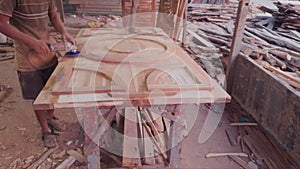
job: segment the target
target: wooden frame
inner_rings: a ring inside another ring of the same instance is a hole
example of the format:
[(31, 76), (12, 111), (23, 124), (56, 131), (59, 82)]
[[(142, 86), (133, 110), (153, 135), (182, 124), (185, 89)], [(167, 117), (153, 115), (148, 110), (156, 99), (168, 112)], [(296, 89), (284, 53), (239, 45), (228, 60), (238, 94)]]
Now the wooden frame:
[[(164, 103), (168, 105), (177, 105), (175, 111), (174, 115), (163, 113), (166, 117), (176, 120), (181, 118), (180, 116), (181, 106), (177, 104), (201, 103), (222, 102), (230, 101), (230, 96), (213, 80), (206, 73), (199, 65), (195, 62), (175, 43), (171, 39), (163, 35), (160, 31), (154, 30), (159, 34), (154, 34), (151, 38), (161, 41), (172, 50), (169, 61), (163, 61), (138, 64), (127, 62), (118, 64), (107, 62), (103, 62), (83, 56), (87, 53), (82, 52), (82, 56), (76, 57), (66, 57), (60, 62), (43, 89), (33, 104), (35, 110), (52, 110), (62, 108), (81, 108), (84, 115), (84, 126), (93, 137), (97, 140), (101, 137), (107, 126), (98, 126), (94, 123), (97, 118), (97, 110), (94, 108), (122, 106), (130, 113), (137, 107), (152, 105), (160, 105)], [(170, 145), (176, 145), (170, 151), (169, 156), (162, 155), (162, 160), (166, 165), (149, 166), (151, 165), (141, 166), (144, 168), (165, 168), (170, 167), (177, 168), (179, 164), (179, 158), (181, 146), (177, 139), (184, 126), (179, 123), (175, 122), (171, 130), (170, 138)], [(99, 147), (86, 136), (87, 145), (85, 147), (85, 152), (88, 156), (88, 164), (89, 168), (97, 169), (100, 168), (99, 159), (100, 158)], [(97, 33), (103, 38), (110, 33), (115, 33), (119, 36), (128, 36), (121, 33), (127, 31), (115, 29), (102, 29), (98, 30), (87, 30), (87, 34), (83, 31), (80, 32), (81, 37), (77, 37), (80, 49), (88, 49), (88, 47), (84, 46), (89, 38), (89, 34)], [(90, 81), (98, 75), (110, 81), (107, 86), (101, 88), (96, 86)], [(79, 75), (75, 86), (70, 86), (71, 79), (74, 78), (74, 71), (81, 71), (86, 72)], [(115, 115), (113, 110), (106, 120), (111, 121)], [(163, 91), (164, 95), (152, 93), (157, 89)], [(174, 75), (181, 76), (188, 76), (176, 79)], [(174, 83), (174, 79), (180, 82), (178, 86)], [(175, 70), (179, 70), (182, 74), (177, 75)], [(151, 135), (151, 132), (147, 132), (147, 127), (144, 131)], [(151, 149), (147, 149), (151, 155)], [(170, 78), (168, 74), (173, 74)], [(156, 149), (160, 149), (159, 144)], [(140, 124), (140, 128), (144, 127)], [(149, 128), (153, 129), (153, 126)]]

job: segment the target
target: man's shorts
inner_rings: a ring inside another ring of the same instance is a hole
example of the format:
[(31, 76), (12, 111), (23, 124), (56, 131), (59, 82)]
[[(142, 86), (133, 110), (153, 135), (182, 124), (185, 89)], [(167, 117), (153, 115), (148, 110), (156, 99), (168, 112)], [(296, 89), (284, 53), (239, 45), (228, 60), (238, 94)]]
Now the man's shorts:
[(24, 72), (18, 71), (18, 75), (21, 88), (23, 97), (25, 100), (29, 100), (33, 101), (38, 95), (55, 69), (57, 65), (57, 62), (56, 64), (48, 68), (31, 72)]

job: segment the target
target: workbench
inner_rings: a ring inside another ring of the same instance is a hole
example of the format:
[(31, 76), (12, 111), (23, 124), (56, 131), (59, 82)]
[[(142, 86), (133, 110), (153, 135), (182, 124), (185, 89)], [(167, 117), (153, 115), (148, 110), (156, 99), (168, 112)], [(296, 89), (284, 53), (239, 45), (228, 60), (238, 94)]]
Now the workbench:
[[(216, 103), (224, 103), (230, 101), (230, 96), (175, 42), (166, 35), (162, 30), (157, 28), (145, 29), (136, 29), (135, 33), (129, 33), (126, 29), (107, 28), (103, 29), (82, 29), (77, 36), (78, 46), (82, 54), (78, 56), (65, 56), (61, 60), (45, 86), (38, 96), (33, 105), (35, 110), (54, 110), (66, 108), (70, 108), (75, 110), (86, 134), (85, 152), (88, 160), (88, 167), (95, 169), (100, 168), (100, 155), (99, 146), (101, 138), (108, 131), (113, 129), (111, 125), (113, 121), (122, 128), (123, 135), (121, 149), (110, 153), (123, 156), (122, 167), (163, 168), (179, 168), (181, 142), (184, 137), (184, 120), (182, 115), (186, 113), (186, 107), (191, 104)], [(166, 132), (161, 133), (157, 128), (158, 123), (163, 123)], [(160, 156), (161, 162), (153, 157), (156, 153)], [(167, 139), (162, 139), (167, 134)]]

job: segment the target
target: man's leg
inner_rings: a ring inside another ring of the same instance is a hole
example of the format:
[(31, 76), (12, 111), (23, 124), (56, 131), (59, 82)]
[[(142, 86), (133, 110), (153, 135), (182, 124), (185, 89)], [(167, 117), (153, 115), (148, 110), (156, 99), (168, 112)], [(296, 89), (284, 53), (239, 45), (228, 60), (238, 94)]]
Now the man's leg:
[(58, 146), (58, 144), (55, 136), (53, 135), (51, 130), (48, 125), (47, 121), (47, 117), (46, 111), (36, 110), (35, 113), (38, 121), (41, 127), (42, 133), (42, 137), (45, 147), (50, 148), (52, 148)]
[(66, 126), (64, 122), (60, 121), (59, 120), (54, 114), (54, 110), (48, 110), (47, 113), (46, 120), (49, 126), (52, 130), (56, 130), (57, 131), (62, 132), (66, 130)]
[(51, 133), (51, 130), (48, 125), (47, 121), (46, 112), (44, 111), (36, 110), (35, 113), (38, 121), (41, 127), (42, 133)]
[[(44, 85), (44, 80), (39, 71), (27, 72), (22, 72), (18, 71), (19, 81), (21, 86), (23, 98), (27, 100), (33, 101), (39, 93), (43, 87)], [(52, 133), (47, 123), (47, 114), (45, 110), (43, 111), (35, 111), (36, 116), (41, 128), (42, 132), (42, 137), (45, 147), (50, 148), (56, 147), (58, 145), (56, 139), (56, 138)]]

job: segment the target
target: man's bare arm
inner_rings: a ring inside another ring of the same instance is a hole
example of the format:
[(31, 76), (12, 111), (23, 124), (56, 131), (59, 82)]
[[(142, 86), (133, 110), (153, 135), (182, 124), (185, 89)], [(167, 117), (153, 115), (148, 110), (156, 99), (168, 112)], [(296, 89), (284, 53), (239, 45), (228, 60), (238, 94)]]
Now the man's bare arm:
[(33, 48), (36, 52), (42, 54), (46, 54), (50, 52), (50, 51), (46, 43), (46, 42), (33, 38), (21, 32), (10, 24), (8, 24), (9, 16), (8, 16), (1, 14), (0, 15), (0, 32), (11, 38), (21, 42), (22, 43), (26, 44), (29, 48)]
[(76, 42), (72, 36), (70, 36), (70, 35), (65, 28), (65, 27), (60, 18), (60, 16), (58, 12), (54, 11), (50, 11), (49, 13), (49, 17), (50, 21), (56, 30), (62, 34), (62, 38), (64, 42), (68, 41), (72, 43), (72, 44), (76, 44)]

